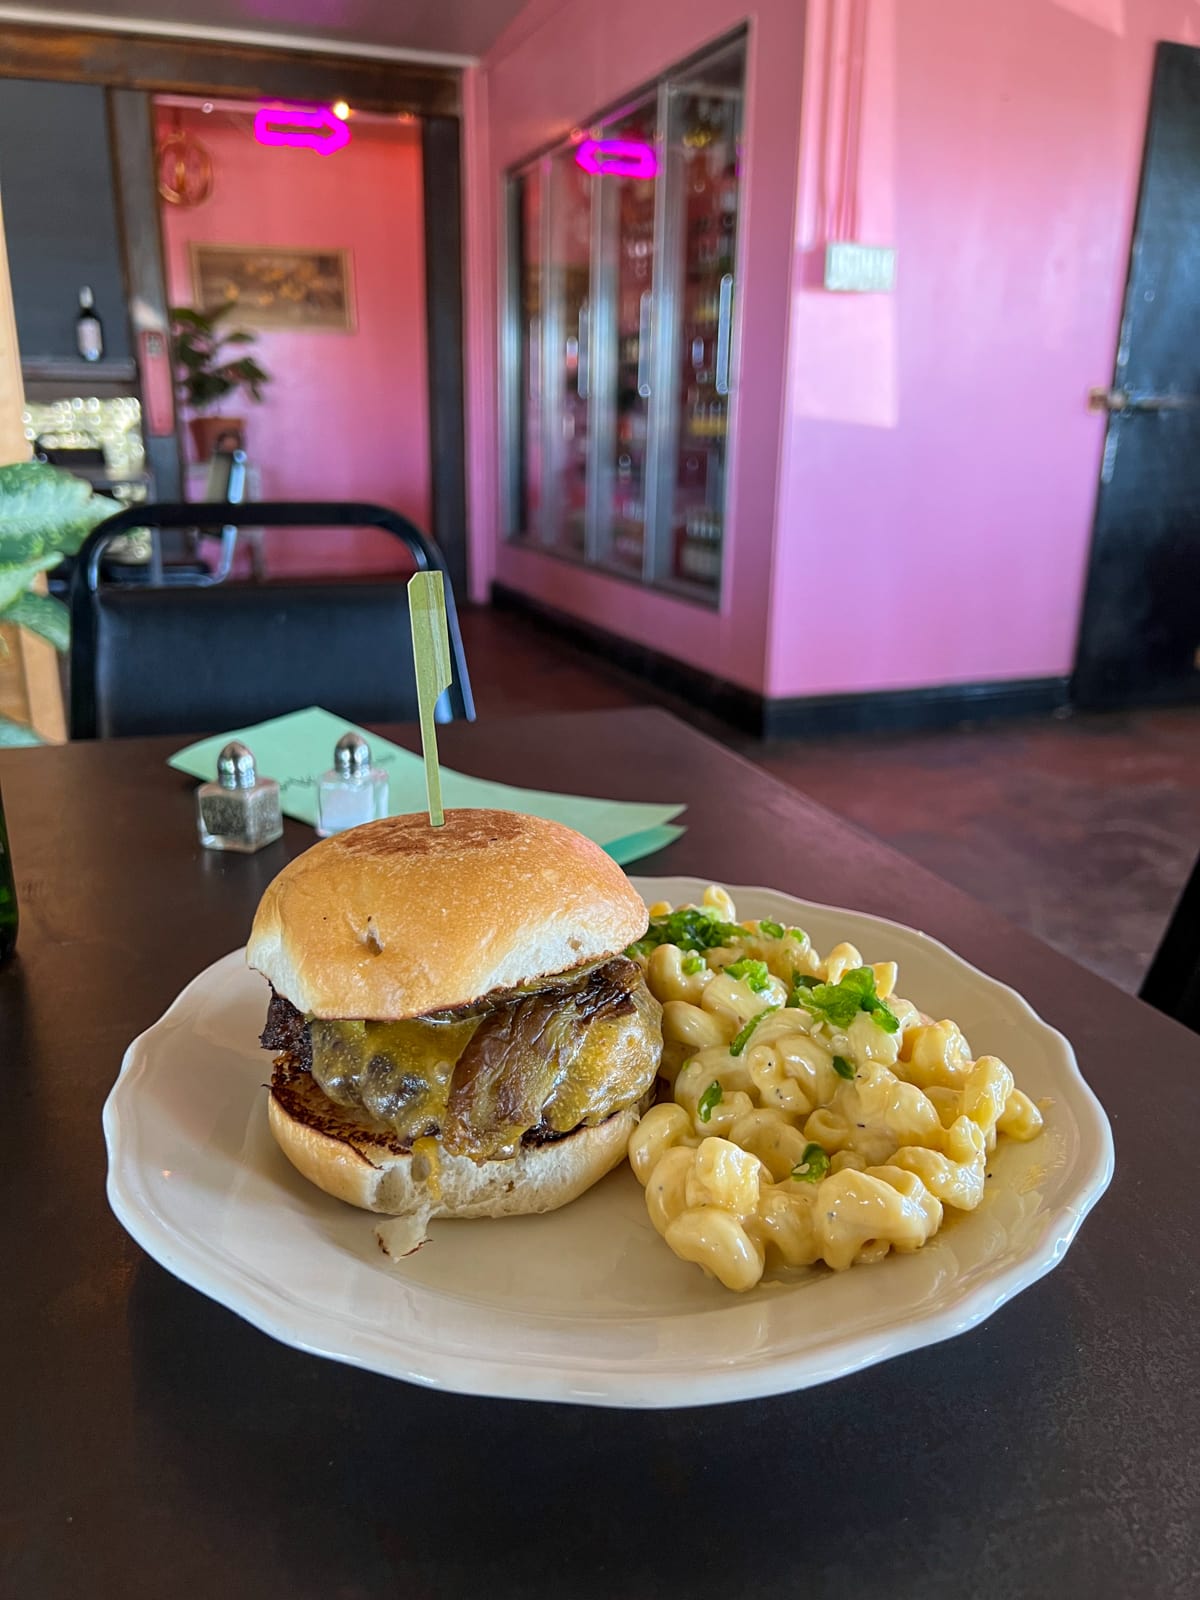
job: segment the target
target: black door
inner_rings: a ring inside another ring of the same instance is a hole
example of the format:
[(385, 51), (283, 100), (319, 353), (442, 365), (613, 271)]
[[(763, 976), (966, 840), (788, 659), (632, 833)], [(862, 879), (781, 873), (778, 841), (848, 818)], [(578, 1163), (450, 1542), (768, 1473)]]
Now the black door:
[(1140, 195), (1112, 389), (1103, 402), (1110, 409), (1073, 691), (1077, 703), (1094, 707), (1200, 698), (1200, 50), (1173, 44), (1158, 45)]

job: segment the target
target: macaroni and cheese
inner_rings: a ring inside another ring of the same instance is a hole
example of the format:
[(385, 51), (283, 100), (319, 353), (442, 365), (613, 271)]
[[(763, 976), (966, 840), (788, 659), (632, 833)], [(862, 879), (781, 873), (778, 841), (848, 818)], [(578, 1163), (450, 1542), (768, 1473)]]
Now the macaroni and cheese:
[(673, 1098), (648, 1110), (630, 1140), (629, 1156), (654, 1226), (674, 1252), (738, 1292), (755, 1286), (769, 1264), (796, 1267), (822, 1262), (835, 1270), (918, 1249), (938, 1231), (947, 1208), (970, 1211), (983, 1199), (987, 1159), (999, 1137), (1030, 1141), (1042, 1130), (1042, 1114), (995, 1055), (975, 1056), (953, 1020), (934, 1021), (896, 993), (896, 962), (865, 963), (853, 944), (840, 943), (821, 960), (804, 931), (765, 919), (740, 923), (728, 892), (710, 886), (699, 907), (652, 906), (649, 933), (628, 952), (643, 965), (650, 990), (663, 1005), (664, 1075)]

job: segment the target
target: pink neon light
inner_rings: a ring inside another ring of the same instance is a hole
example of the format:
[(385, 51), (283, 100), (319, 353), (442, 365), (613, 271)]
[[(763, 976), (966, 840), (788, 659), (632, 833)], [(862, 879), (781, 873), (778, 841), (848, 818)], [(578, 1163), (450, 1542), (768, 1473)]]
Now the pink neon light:
[(596, 175), (610, 175), (638, 179), (653, 179), (659, 170), (655, 149), (645, 141), (588, 138), (578, 145), (575, 155), (576, 162), (586, 171)]
[(278, 106), (260, 107), (255, 116), (254, 137), (262, 145), (310, 148), (320, 155), (329, 155), (345, 147), (350, 142), (350, 129), (327, 108)]

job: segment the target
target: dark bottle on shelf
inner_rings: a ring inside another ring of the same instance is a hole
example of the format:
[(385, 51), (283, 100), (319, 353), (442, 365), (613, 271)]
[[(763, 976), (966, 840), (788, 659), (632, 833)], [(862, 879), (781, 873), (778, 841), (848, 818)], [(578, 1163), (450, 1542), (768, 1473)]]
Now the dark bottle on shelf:
[(79, 293), (79, 311), (76, 318), (76, 341), (80, 356), (86, 361), (99, 361), (103, 355), (104, 347), (103, 327), (101, 320), (94, 308), (94, 297), (91, 287), (83, 286)]
[(12, 954), (16, 944), (18, 928), (18, 908), (15, 879), (13, 871), (3, 810), (2, 796), (0, 796), (0, 964)]

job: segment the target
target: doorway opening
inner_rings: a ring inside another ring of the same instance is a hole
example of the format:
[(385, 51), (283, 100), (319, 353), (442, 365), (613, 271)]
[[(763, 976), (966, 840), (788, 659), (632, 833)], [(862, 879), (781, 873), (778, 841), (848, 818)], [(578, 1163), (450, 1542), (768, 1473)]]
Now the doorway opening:
[[(373, 501), (397, 510), (422, 528), (430, 527), (430, 466), (421, 127), (412, 114), (365, 114), (341, 102), (342, 119), (306, 131), (265, 117), (259, 102), (166, 95), (154, 99), (154, 132), (165, 289), (178, 337), (195, 331), (195, 317), (211, 318), (222, 344), (213, 365), (235, 376), (246, 358), (267, 376), (210, 399), (204, 369), (181, 398), (184, 498), (207, 499), (221, 437), (245, 450), (246, 500)], [(268, 530), (239, 543), (238, 561), (273, 576), (384, 572), (405, 566), (405, 552), (385, 532), (364, 528), (339, 530)], [(193, 348), (208, 345), (203, 329)]]

